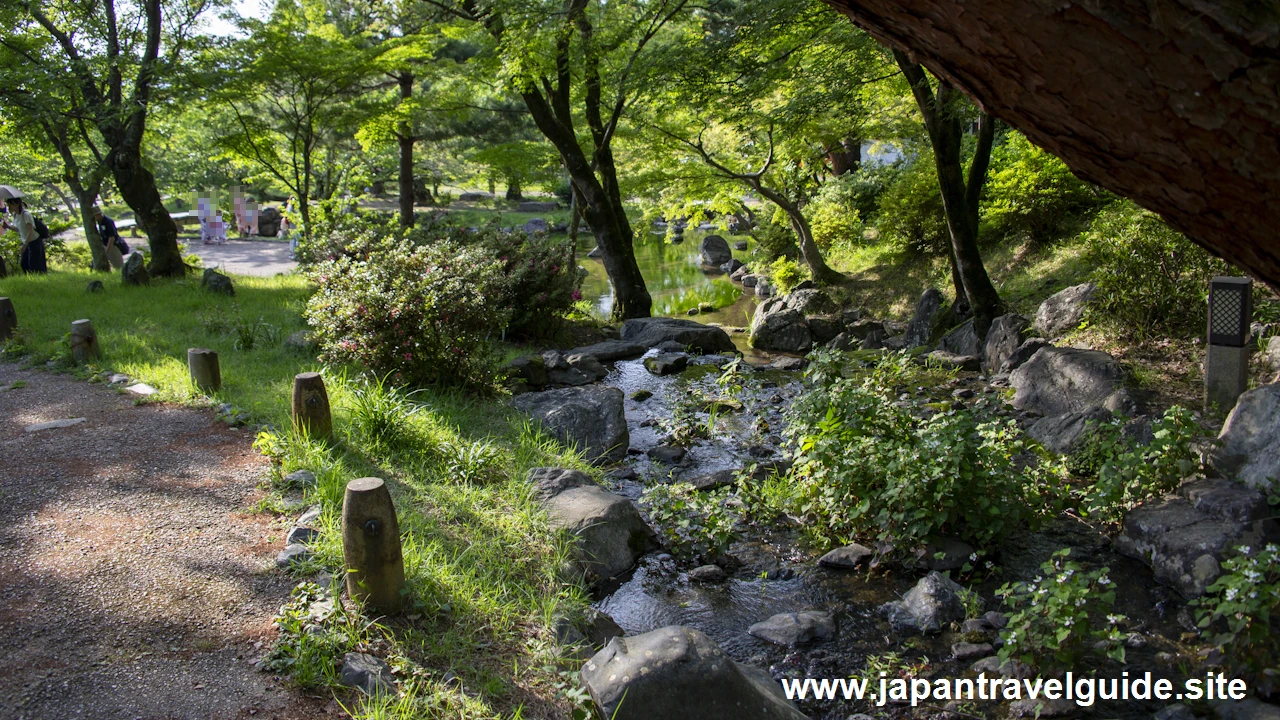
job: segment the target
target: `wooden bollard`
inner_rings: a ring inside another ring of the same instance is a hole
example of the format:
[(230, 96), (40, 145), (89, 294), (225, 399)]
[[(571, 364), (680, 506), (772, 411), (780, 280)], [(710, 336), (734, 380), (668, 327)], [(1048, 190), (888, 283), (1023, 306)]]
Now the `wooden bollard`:
[(342, 513), (343, 544), (348, 593), (354, 598), (366, 603), (385, 614), (398, 614), (403, 606), (402, 588), (405, 584), (403, 556), (395, 507), (384, 481), (378, 478), (367, 477), (354, 480), (347, 484)]
[(90, 320), (86, 319), (72, 321), (69, 344), (72, 357), (77, 363), (83, 363), (100, 356), (100, 349), (96, 332)]
[(292, 417), (295, 428), (312, 436), (328, 439), (332, 437), (332, 422), (329, 401), (322, 376), (315, 372), (296, 374), (292, 398)]
[(201, 348), (189, 348), (187, 353), (188, 367), (191, 378), (197, 389), (206, 394), (217, 392), (221, 386), (220, 366), (217, 351)]
[(12, 337), (18, 325), (17, 320), (16, 311), (12, 302), (9, 297), (0, 297), (0, 341), (6, 340)]

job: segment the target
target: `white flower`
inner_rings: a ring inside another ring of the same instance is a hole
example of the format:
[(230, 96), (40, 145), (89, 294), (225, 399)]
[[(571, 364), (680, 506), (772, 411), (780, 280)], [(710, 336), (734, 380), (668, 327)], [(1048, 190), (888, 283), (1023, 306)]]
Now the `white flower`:
[(1037, 575), (1033, 580), (1033, 583), (1036, 584), (1040, 583), (1043, 579), (1041, 576)]
[(1252, 549), (1248, 546), (1244, 546), (1240, 548), (1241, 553), (1245, 555), (1249, 555)]
[(1057, 582), (1060, 584), (1064, 583), (1068, 578), (1068, 576), (1066, 575), (1062, 575), (1057, 578)]
[(1006, 643), (1011, 645), (1015, 643), (1017, 636), (1017, 632), (1010, 632), (1006, 640)]
[(1256, 599), (1257, 597), (1257, 593), (1256, 591), (1252, 591), (1251, 593), (1250, 591), (1249, 598), (1252, 599)]
[(1073, 618), (1068, 617), (1063, 622), (1064, 626), (1071, 626), (1073, 623)]
[(1225, 593), (1225, 600), (1231, 601), (1237, 596), (1238, 592), (1237, 588), (1228, 588)]
[(1075, 601), (1074, 605), (1077, 607), (1083, 606), (1084, 602), (1083, 598), (1080, 598)]
[(1112, 614), (1108, 614), (1107, 617), (1109, 623), (1113, 625), (1117, 624), (1120, 618), (1118, 615)]
[(1280, 548), (1275, 544), (1268, 544), (1265, 548), (1266, 552), (1271, 553), (1276, 553)]
[(969, 560), (972, 561), (976, 562), (978, 558), (977, 552), (973, 553), (969, 556)]
[(1099, 585), (1107, 585), (1111, 583), (1111, 581), (1108, 576), (1104, 574), (1098, 580)]

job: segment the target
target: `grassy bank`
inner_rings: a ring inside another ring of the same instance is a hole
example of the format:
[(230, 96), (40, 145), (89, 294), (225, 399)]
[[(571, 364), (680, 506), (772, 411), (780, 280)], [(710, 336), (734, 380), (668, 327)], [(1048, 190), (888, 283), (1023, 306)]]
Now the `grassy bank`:
[[(587, 603), (581, 585), (565, 573), (569, 542), (549, 527), (545, 516), (530, 499), (525, 479), (530, 468), (549, 465), (584, 467), (579, 459), (533, 429), (500, 402), (446, 391), (424, 391), (408, 396), (367, 381), (349, 368), (323, 368), (310, 354), (284, 345), (288, 334), (304, 328), (300, 313), (310, 289), (298, 275), (267, 278), (235, 277), (235, 299), (205, 293), (196, 280), (158, 280), (144, 288), (125, 288), (116, 276), (65, 270), (42, 276), (0, 279), (0, 295), (13, 299), (21, 329), (0, 358), (55, 366), (97, 380), (109, 369), (156, 386), (158, 400), (199, 404), (227, 402), (282, 430), (258, 434), (257, 447), (276, 462), (254, 509), (277, 514), (278, 549), (302, 502), (322, 507), (314, 559), (294, 571), (300, 580), (344, 576), (339, 521), (345, 484), (358, 476), (386, 478), (396, 502), (404, 545), (409, 610), (396, 619), (377, 618), (341, 602), (330, 614), (308, 607), (321, 588), (305, 586), (282, 614), (280, 641), (263, 660), (301, 687), (329, 690), (357, 717), (492, 718), (566, 716), (573, 702), (562, 696), (561, 656), (550, 629), (554, 615), (578, 613)], [(328, 446), (289, 433), (288, 407), (294, 373), (323, 370), (334, 409), (337, 440)], [(337, 686), (337, 660), (350, 651), (370, 652), (391, 662), (404, 692), (372, 702)], [(190, 384), (184, 360), (187, 347), (213, 348), (219, 352), (225, 385), (215, 398), (202, 398)], [(98, 330), (104, 356), (91, 366), (77, 368), (68, 363), (64, 338), (73, 319), (90, 318)], [(316, 473), (314, 484), (287, 486), (283, 476), (302, 468)], [(86, 284), (101, 279), (106, 292), (88, 294)]]

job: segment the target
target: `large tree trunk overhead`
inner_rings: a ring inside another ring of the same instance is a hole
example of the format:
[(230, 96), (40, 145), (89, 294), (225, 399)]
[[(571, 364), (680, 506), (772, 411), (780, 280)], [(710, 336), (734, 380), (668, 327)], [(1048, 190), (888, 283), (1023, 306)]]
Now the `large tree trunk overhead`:
[(108, 160), (117, 188), (125, 201), (136, 214), (136, 220), (147, 236), (150, 253), (149, 272), (151, 276), (183, 276), (187, 270), (180, 253), (177, 241), (177, 227), (164, 204), (152, 174), (141, 162), (140, 151), (125, 147), (112, 148)]
[(987, 111), (1003, 119), (1067, 163), (1078, 175), (1155, 210), (1190, 238), (1280, 289), (1280, 164), (1280, 4), (1271, 0), (1104, 0), (1093, 2), (1048, 2), (1044, 0), (826, 0), (879, 40), (905, 51), (936, 74), (966, 91)]

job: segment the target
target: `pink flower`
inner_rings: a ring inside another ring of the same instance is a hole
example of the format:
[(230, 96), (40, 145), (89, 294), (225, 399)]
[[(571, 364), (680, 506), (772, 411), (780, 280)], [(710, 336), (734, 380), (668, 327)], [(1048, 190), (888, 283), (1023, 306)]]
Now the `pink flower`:
[(581, 300), (582, 298), (580, 291), (575, 289), (572, 293), (572, 299), (575, 301)]
[(412, 357), (411, 353), (407, 352), (403, 355), (405, 361), (411, 361)]

